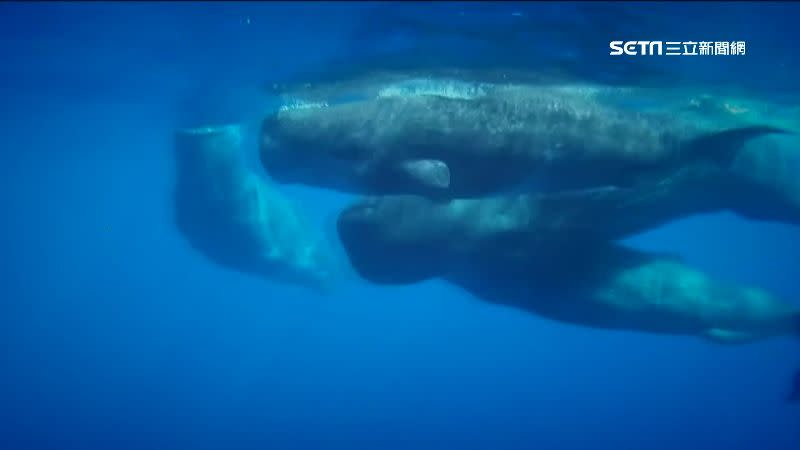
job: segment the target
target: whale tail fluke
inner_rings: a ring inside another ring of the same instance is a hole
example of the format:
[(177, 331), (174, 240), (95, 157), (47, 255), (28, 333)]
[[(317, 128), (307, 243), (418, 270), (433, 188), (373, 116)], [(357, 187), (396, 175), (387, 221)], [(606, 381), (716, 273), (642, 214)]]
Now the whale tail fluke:
[(693, 140), (691, 144), (692, 154), (702, 156), (708, 157), (717, 162), (726, 165), (730, 164), (734, 159), (737, 153), (747, 141), (759, 137), (771, 134), (791, 134), (791, 132), (783, 129), (770, 126), (758, 125), (754, 126), (740, 127), (704, 135)]

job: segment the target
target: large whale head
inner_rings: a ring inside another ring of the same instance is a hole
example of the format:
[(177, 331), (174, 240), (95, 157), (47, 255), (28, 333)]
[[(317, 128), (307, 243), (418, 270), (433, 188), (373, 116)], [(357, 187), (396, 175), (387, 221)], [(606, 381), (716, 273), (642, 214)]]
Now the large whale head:
[(300, 109), (283, 109), (266, 117), (262, 122), (259, 151), (261, 163), (271, 178), (279, 183), (298, 184), (307, 184), (307, 180), (313, 180), (319, 186), (348, 192), (357, 191), (359, 179), (357, 175), (357, 163), (370, 155), (358, 154), (358, 149), (348, 147), (343, 143), (330, 138), (332, 124), (328, 124), (328, 112), (322, 105), (313, 105)]
[(342, 210), (337, 219), (337, 230), (340, 240), (355, 271), (362, 277), (374, 283), (383, 284), (400, 284), (417, 282), (440, 276), (449, 263), (446, 256), (439, 249), (447, 230), (433, 221), (426, 226), (421, 226), (420, 217), (431, 211), (429, 202), (421, 197), (411, 196), (394, 196), (390, 197), (370, 197), (362, 199)]
[(360, 101), (332, 106), (318, 105), (284, 108), (265, 118), (262, 123), (259, 152), (261, 163), (270, 177), (278, 183), (311, 185), (351, 193), (372, 195), (411, 194), (433, 196), (447, 191), (450, 181), (450, 174), (447, 165), (440, 160), (425, 158), (407, 158), (395, 148), (383, 148), (388, 141), (392, 146), (394, 141), (383, 136), (381, 142), (368, 135), (382, 129), (370, 121), (375, 120), (370, 113), (373, 103)]

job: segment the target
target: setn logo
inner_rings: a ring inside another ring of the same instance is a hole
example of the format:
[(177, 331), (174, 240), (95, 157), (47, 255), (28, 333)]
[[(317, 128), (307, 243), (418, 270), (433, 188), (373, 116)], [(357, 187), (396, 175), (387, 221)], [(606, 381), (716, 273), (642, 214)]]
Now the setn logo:
[(610, 46), (611, 50), (610, 55), (615, 56), (624, 54), (629, 55), (662, 55), (663, 41), (628, 41), (623, 43), (623, 41), (611, 41)]
[(652, 41), (611, 41), (609, 45), (611, 50), (610, 55), (615, 56), (623, 55), (642, 56), (666, 55), (667, 56), (694, 56), (717, 55), (728, 55), (741, 56), (746, 55), (746, 41), (740, 41)]

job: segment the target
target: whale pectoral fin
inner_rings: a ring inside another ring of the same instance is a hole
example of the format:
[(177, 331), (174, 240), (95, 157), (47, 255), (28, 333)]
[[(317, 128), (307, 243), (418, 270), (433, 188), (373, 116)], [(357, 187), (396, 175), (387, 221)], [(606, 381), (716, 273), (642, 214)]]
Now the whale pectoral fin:
[(400, 171), (416, 182), (428, 188), (439, 189), (447, 189), (450, 185), (450, 171), (446, 163), (440, 160), (432, 159), (417, 159), (413, 160), (407, 160), (400, 163)]
[(704, 135), (694, 139), (690, 145), (691, 151), (694, 156), (706, 156), (719, 163), (726, 164), (730, 164), (735, 157), (739, 149), (748, 141), (755, 138), (770, 134), (793, 134), (789, 131), (774, 127), (758, 125), (736, 128)]

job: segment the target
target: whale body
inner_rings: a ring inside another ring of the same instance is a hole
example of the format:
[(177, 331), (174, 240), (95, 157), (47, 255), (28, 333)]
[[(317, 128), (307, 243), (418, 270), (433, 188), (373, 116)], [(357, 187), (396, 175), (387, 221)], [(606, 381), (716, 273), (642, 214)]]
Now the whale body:
[(754, 138), (783, 131), (777, 127), (752, 125), (723, 128), (681, 119), (680, 114), (662, 111), (642, 111), (615, 103), (604, 89), (589, 85), (460, 83), (456, 81), (428, 81), (410, 80), (390, 82), (381, 88), (370, 86), (369, 95), (332, 103), (320, 102), (288, 106), (265, 118), (261, 126), (260, 161), (273, 179), (285, 183), (298, 183), (370, 195), (410, 194), (441, 198), (477, 197), (511, 191), (528, 186), (544, 192), (602, 186), (631, 186), (644, 179), (662, 176), (690, 163), (710, 161), (724, 166), (730, 163), (743, 144)]
[(242, 149), (242, 131), (239, 125), (179, 129), (175, 137), (176, 180), (174, 192), (175, 219), (178, 230), (192, 247), (219, 265), (237, 271), (263, 277), (269, 280), (289, 283), (325, 292), (331, 289), (338, 271), (338, 264), (325, 241), (307, 224), (298, 208), (287, 198), (246, 166)]
[(608, 199), (594, 191), (563, 201), (543, 196), (532, 198), (525, 196), (484, 199), (464, 199), (441, 202), (418, 196), (384, 196), (364, 199), (343, 210), (337, 221), (338, 233), (352, 265), (362, 278), (381, 285), (410, 284), (433, 278), (443, 279), (459, 286), (483, 301), (515, 308), (569, 324), (598, 328), (697, 336), (723, 343), (742, 343), (774, 336), (798, 333), (800, 312), (789, 303), (761, 289), (716, 280), (670, 256), (637, 251), (600, 238), (621, 236), (660, 221), (655, 215), (644, 221), (625, 214), (643, 210), (640, 202), (616, 202), (618, 207), (612, 215), (583, 215), (580, 211), (593, 211), (595, 201), (607, 208)]

